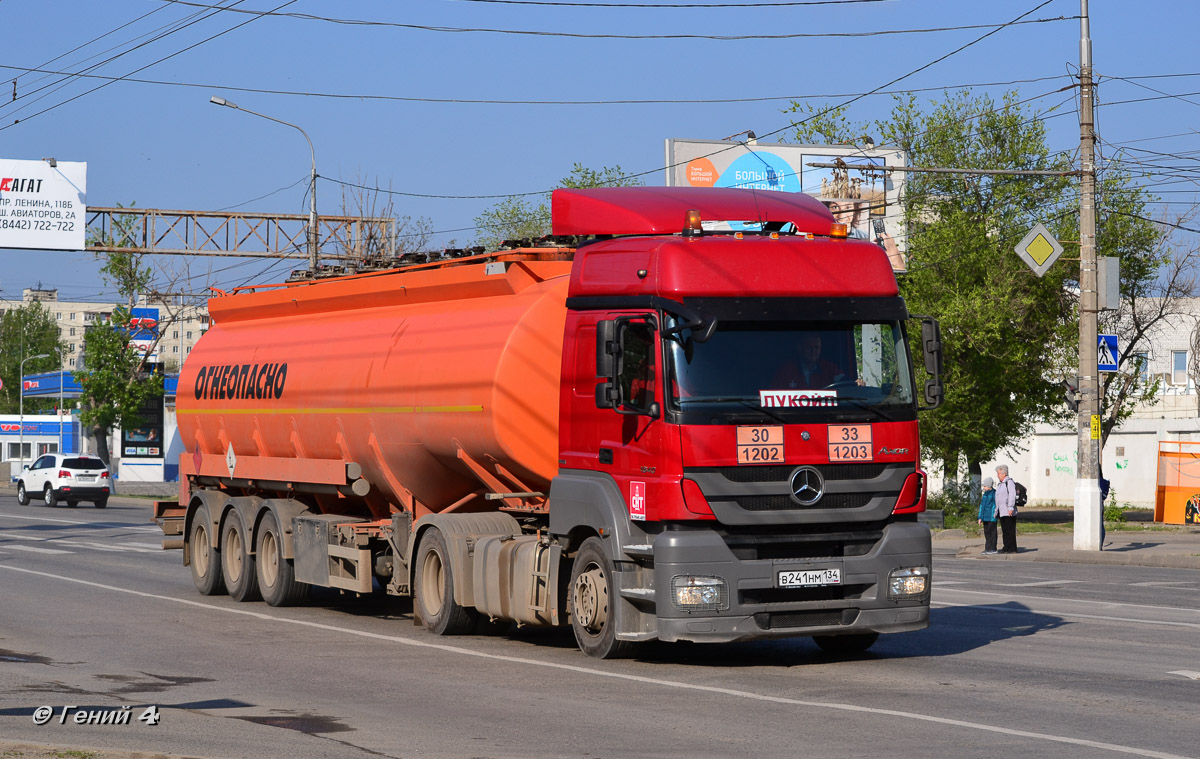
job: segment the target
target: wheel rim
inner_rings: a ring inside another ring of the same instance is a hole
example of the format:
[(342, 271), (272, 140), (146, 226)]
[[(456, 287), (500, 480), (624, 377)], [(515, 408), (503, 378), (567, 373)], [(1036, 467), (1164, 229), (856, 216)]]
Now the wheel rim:
[(194, 531), (193, 540), (193, 553), (192, 560), (198, 575), (205, 578), (208, 574), (211, 544), (206, 527), (198, 524)]
[(279, 569), (278, 565), (279, 559), (279, 550), (274, 532), (268, 530), (263, 533), (262, 542), (259, 552), (259, 564), (264, 584), (270, 587), (274, 587), (278, 578)]
[(223, 555), (226, 561), (225, 573), (230, 582), (236, 584), (242, 575), (243, 567), (243, 543), (240, 531), (232, 527), (226, 532), (225, 541), (225, 549)]
[(608, 583), (602, 568), (592, 563), (577, 577), (573, 590), (573, 608), (581, 627), (591, 634), (598, 634), (602, 631), (607, 620), (608, 606)]
[(52, 491), (49, 485), (47, 485), (43, 493), (44, 501), (46, 505), (51, 505), (53, 498)]
[(23, 483), (19, 483), (18, 488), (18, 500), (26, 500), (27, 496), (26, 497), (26, 492)]
[(442, 611), (442, 601), (445, 588), (445, 572), (441, 556), (436, 550), (432, 550), (427, 553), (422, 568), (421, 601), (427, 613), (431, 616), (436, 616)]

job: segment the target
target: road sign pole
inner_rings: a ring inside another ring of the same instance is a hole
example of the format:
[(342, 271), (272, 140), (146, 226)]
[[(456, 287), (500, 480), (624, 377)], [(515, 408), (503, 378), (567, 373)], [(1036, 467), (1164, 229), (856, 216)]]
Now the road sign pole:
[(1101, 523), (1099, 477), (1100, 455), (1099, 415), (1100, 411), (1098, 369), (1096, 218), (1095, 213), (1094, 110), (1094, 94), (1088, 0), (1080, 0), (1081, 10), (1080, 67), (1080, 150), (1081, 164), (1080, 221), (1080, 287), (1078, 360), (1079, 364), (1079, 397), (1077, 450), (1078, 464), (1074, 504), (1074, 549), (1079, 550), (1100, 550), (1100, 529)]

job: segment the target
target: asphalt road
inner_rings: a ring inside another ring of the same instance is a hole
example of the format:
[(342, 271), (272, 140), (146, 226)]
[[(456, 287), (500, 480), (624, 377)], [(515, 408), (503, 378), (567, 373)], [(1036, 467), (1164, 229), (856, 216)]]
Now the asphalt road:
[[(1200, 571), (939, 558), (935, 562), (933, 627), (925, 631), (885, 637), (864, 657), (840, 660), (822, 653), (807, 639), (721, 646), (657, 645), (636, 661), (590, 661), (576, 650), (569, 633), (520, 631), (505, 635), (440, 638), (414, 626), (405, 602), (321, 593), (305, 606), (283, 609), (196, 594), (179, 551), (162, 551), (147, 507), (111, 503), (108, 509), (24, 507), (0, 496), (0, 750), (20, 742), (208, 757), (741, 757), (995, 757), (1200, 756), (1195, 715), (1200, 699)], [(65, 706), (99, 715), (129, 707), (129, 724), (76, 724)], [(36, 726), (32, 717), (39, 706), (51, 706), (50, 723)], [(153, 704), (159, 724), (136, 721)]]

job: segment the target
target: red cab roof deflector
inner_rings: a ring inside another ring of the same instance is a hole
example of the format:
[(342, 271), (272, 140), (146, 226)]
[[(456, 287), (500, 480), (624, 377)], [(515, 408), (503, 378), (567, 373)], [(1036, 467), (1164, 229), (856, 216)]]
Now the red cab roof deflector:
[(800, 193), (727, 188), (670, 187), (666, 188), (638, 187), (559, 189), (552, 194), (552, 230), (554, 235), (608, 235), (675, 234), (683, 229), (687, 210), (699, 210), (703, 221), (733, 221), (792, 222), (799, 232), (828, 235), (834, 220), (832, 215), (823, 204), (811, 197)]

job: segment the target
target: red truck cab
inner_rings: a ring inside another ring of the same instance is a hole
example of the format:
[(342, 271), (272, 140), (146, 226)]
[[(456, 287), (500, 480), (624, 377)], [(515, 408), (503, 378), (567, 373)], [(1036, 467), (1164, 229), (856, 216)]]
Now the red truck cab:
[[(590, 569), (576, 561), (572, 613), (580, 646), (593, 655), (618, 655), (626, 643), (645, 639), (711, 641), (811, 635), (831, 650), (863, 649), (881, 633), (920, 629), (928, 625), (930, 533), (916, 518), (925, 507), (924, 475), (920, 470), (917, 391), (905, 328), (909, 316), (884, 250), (867, 241), (849, 239), (821, 204), (808, 196), (740, 190), (619, 188), (555, 191), (554, 233), (596, 235), (576, 252), (568, 293), (560, 404), (560, 471), (550, 487), (550, 533), (583, 537), (587, 526), (604, 525), (592, 539), (603, 552)], [(925, 387), (931, 407), (940, 396), (936, 323), (923, 328), (932, 378)]]

